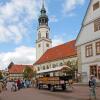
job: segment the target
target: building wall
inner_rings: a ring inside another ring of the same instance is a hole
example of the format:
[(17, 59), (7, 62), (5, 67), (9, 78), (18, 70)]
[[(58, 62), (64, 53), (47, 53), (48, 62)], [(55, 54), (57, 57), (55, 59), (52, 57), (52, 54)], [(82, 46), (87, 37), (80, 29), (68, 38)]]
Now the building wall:
[(23, 79), (23, 74), (9, 74), (9, 80), (13, 80), (12, 79), (14, 80), (19, 79)]
[[(37, 35), (36, 48), (36, 60), (38, 60), (47, 50), (48, 49), (52, 47), (52, 43), (50, 37), (49, 39), (50, 31), (50, 30), (48, 26), (46, 25), (41, 25), (38, 30)], [(47, 43), (49, 45), (47, 48)], [(48, 34), (48, 37), (45, 35)], [(39, 46), (40, 44), (40, 48)], [(40, 35), (39, 36), (39, 34), (40, 34)]]
[[(41, 38), (44, 37), (46, 38), (46, 35), (47, 31), (49, 35), (50, 34), (49, 27), (45, 25), (43, 26), (44, 25), (40, 26), (39, 30), (38, 28), (38, 33), (37, 34), (40, 32), (41, 34)], [(37, 36), (37, 40), (39, 38), (38, 35)]]
[[(93, 11), (93, 5), (99, 1), (100, 4), (100, 0), (91, 0), (91, 2), (87, 11), (86, 15), (82, 24), (82, 27), (79, 35), (78, 36), (76, 43), (78, 56), (78, 65), (79, 65), (78, 69), (79, 71), (82, 75), (82, 81), (84, 82), (88, 82), (90, 75), (90, 66), (93, 65), (97, 65), (98, 68), (100, 65), (100, 55), (96, 55), (96, 48), (95, 43), (98, 41), (100, 41), (100, 30), (95, 32), (94, 29), (94, 21), (99, 18), (100, 18), (100, 7), (97, 9)], [(89, 57), (86, 57), (86, 46), (90, 44), (94, 45), (93, 46), (93, 56)], [(97, 79), (99, 82), (98, 78)]]
[[(95, 47), (96, 42), (100, 41), (100, 39), (93, 41), (80, 46), (81, 53), (82, 54), (77, 57), (80, 58), (81, 58), (81, 68), (83, 76), (83, 82), (87, 82), (89, 80), (90, 74), (90, 66), (93, 65), (97, 65), (99, 68), (100, 64), (100, 55), (96, 55), (96, 45)], [(93, 45), (93, 56), (89, 57), (85, 57), (87, 56), (85, 55), (86, 53), (86, 49), (85, 49), (87, 45), (88, 45), (91, 44)], [(85, 75), (84, 76), (84, 74), (85, 74)]]
[(86, 15), (83, 23), (82, 28), (76, 42), (77, 47), (78, 46), (91, 41), (95, 40), (100, 38), (100, 31), (94, 32), (94, 21), (98, 18), (100, 18), (100, 7), (94, 11), (93, 10), (93, 4), (97, 2), (98, 1), (100, 1), (100, 0), (90, 0), (93, 1), (90, 6)]
[(92, 2), (88, 10), (87, 16), (86, 17), (84, 21), (84, 25), (85, 25), (90, 22), (92, 21), (99, 16), (100, 18), (100, 12), (99, 14), (100, 10), (100, 9), (98, 9), (94, 11), (93, 10), (93, 4), (94, 4), (99, 1), (100, 1), (100, 0), (91, 0)]
[(42, 64), (36, 65), (36, 69), (38, 73), (38, 67), (40, 70), (41, 71), (45, 70), (43, 68), (43, 66), (47, 67), (48, 65), (49, 69), (52, 68), (59, 67), (63, 65), (69, 61), (73, 61), (73, 63), (76, 63), (77, 61), (77, 57), (71, 57), (73, 58), (68, 58), (59, 60), (55, 60), (51, 62), (49, 62)]
[[(36, 59), (38, 60), (46, 51), (48, 49), (52, 47), (52, 45), (51, 41), (49, 41), (46, 39), (43, 40), (42, 38), (39, 43), (38, 41), (36, 44)], [(49, 44), (49, 47), (45, 46), (48, 44)], [(39, 46), (40, 44), (40, 48)]]

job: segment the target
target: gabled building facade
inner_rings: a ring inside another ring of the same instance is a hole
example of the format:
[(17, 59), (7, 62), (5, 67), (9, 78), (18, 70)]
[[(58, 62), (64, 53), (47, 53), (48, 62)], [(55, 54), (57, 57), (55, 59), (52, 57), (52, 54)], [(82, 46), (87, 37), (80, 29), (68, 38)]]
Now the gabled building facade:
[(8, 71), (9, 75), (8, 80), (15, 80), (20, 79), (21, 81), (24, 77), (23, 78), (23, 73), (26, 67), (30, 67), (34, 70), (32, 65), (26, 65), (18, 64), (10, 63), (8, 67)]
[(90, 4), (89, 5), (85, 16), (83, 21), (81, 29), (76, 41), (77, 51), (79, 68), (78, 69), (79, 73), (83, 74), (82, 75), (82, 81), (84, 82), (88, 82), (88, 81), (90, 77), (90, 75), (95, 75), (95, 76), (97, 79), (97, 81), (100, 81), (100, 0), (90, 0)]

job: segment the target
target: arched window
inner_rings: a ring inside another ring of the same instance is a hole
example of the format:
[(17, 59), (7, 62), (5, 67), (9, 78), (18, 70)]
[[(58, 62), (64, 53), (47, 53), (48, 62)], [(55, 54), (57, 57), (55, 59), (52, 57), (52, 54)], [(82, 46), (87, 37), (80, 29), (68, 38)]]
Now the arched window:
[(47, 31), (46, 34), (46, 38), (49, 38), (48, 33)]
[(38, 39), (42, 38), (41, 37), (41, 33), (39, 31), (38, 35)]

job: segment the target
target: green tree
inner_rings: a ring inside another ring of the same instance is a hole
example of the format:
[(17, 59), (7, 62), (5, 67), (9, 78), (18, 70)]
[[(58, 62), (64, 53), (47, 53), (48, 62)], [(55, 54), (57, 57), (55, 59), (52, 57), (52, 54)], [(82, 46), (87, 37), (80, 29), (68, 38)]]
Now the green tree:
[(67, 74), (69, 74), (73, 76), (74, 79), (75, 77), (75, 72), (79, 71), (78, 70), (78, 65), (77, 61), (69, 61), (67, 62), (67, 66), (68, 66), (72, 69), (68, 71)]
[(0, 79), (4, 78), (3, 77), (1, 70), (0, 73)]
[(34, 75), (33, 69), (31, 67), (27, 66), (26, 66), (24, 70), (23, 75), (25, 79), (31, 79)]

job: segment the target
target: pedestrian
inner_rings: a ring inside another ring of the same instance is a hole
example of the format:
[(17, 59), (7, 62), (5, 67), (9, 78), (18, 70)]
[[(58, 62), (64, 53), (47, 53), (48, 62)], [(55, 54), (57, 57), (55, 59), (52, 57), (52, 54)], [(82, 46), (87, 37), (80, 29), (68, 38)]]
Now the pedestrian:
[(73, 89), (73, 80), (71, 78), (68, 82), (70, 89)]
[(16, 82), (14, 82), (16, 81), (12, 82), (11, 91), (12, 92), (18, 91), (17, 90)]
[(20, 80), (18, 78), (17, 83), (18, 90), (20, 90), (21, 84)]
[(0, 94), (2, 92), (3, 88), (3, 84), (4, 83), (0, 82)]
[(92, 98), (96, 100), (96, 81), (95, 76), (91, 75), (89, 82), (89, 84), (90, 94), (89, 99), (92, 100)]

